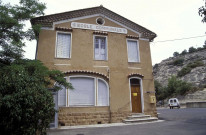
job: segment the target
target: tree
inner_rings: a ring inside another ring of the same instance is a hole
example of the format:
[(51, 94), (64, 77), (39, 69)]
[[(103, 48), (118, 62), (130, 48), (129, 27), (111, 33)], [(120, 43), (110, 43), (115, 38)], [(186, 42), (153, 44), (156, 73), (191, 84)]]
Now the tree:
[(203, 17), (202, 20), (203, 23), (206, 22), (206, 0), (202, 0), (205, 1), (205, 5), (201, 7), (200, 7), (198, 12), (201, 17)]
[[(52, 94), (48, 89), (48, 88), (53, 86), (55, 80), (61, 85), (71, 88), (69, 84), (64, 80), (64, 76), (60, 71), (48, 70), (40, 61), (32, 60), (19, 60), (21, 61), (16, 61), (7, 66), (4, 66), (0, 71), (0, 76), (2, 77), (0, 80), (0, 98), (1, 96), (0, 103), (1, 101), (0, 110), (0, 116), (1, 114), (0, 121), (1, 121), (0, 126), (0, 132), (4, 134), (15, 135), (33, 135), (38, 132), (42, 134), (46, 133), (46, 129), (54, 117), (55, 112)], [(56, 91), (61, 87), (56, 86), (52, 88)]]
[(187, 54), (187, 50), (186, 49), (182, 51), (181, 55), (183, 55)]
[(1, 0), (0, 1), (0, 29), (0, 49), (1, 47), (0, 54), (0, 63), (3, 64), (8, 64), (12, 62), (13, 60), (22, 58), (23, 54), (23, 50), (22, 47), (26, 45), (23, 41), (25, 38), (30, 40), (35, 39), (35, 32), (38, 32), (41, 26), (37, 25), (33, 26), (33, 27), (26, 30), (25, 29), (25, 22), (38, 15), (43, 15), (43, 12), (45, 8), (45, 4), (37, 2), (39, 1), (37, 0), (20, 0), (19, 5), (15, 5), (13, 6), (9, 4), (3, 4)]
[[(45, 8), (45, 4), (37, 2), (39, 0), (20, 0), (19, 5), (4, 4), (0, 1), (0, 68), (0, 77), (1, 75), (0, 84), (0, 133), (6, 135), (26, 135), (45, 134), (50, 122), (53, 120), (55, 111), (54, 107), (53, 98), (51, 93), (52, 91), (47, 88), (51, 88), (55, 91), (59, 90), (62, 85), (67, 88), (72, 88), (71, 84), (66, 82), (64, 78), (64, 74), (59, 71), (55, 70), (50, 70), (43, 65), (40, 61), (34, 60), (30, 60), (22, 59), (23, 55), (23, 51), (22, 47), (26, 45), (23, 41), (25, 38), (30, 40), (38, 38), (34, 36), (37, 35), (40, 29), (40, 26), (36, 25), (26, 31), (24, 27), (24, 22), (28, 20), (37, 15), (42, 15)], [(59, 84), (54, 86), (55, 81)]]
[(186, 93), (187, 91), (191, 90), (192, 86), (191, 84), (186, 82), (179, 79), (175, 76), (170, 76), (172, 77), (168, 79), (168, 84), (167, 88), (168, 96), (174, 95), (178, 95), (178, 94), (182, 95)]
[(196, 48), (192, 47), (189, 48), (189, 53), (191, 53), (196, 52)]
[(179, 53), (178, 52), (174, 52), (173, 55), (175, 57), (179, 56)]
[(155, 87), (155, 94), (158, 102), (159, 101), (164, 100), (166, 98), (165, 89), (157, 80), (154, 81)]

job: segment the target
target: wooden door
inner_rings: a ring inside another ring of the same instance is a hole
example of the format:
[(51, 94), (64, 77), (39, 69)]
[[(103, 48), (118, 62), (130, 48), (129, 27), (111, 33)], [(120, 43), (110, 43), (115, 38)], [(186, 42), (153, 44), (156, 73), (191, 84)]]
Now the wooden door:
[(132, 112), (135, 113), (142, 113), (141, 101), (141, 97), (140, 86), (138, 85), (131, 85), (131, 96), (132, 108)]

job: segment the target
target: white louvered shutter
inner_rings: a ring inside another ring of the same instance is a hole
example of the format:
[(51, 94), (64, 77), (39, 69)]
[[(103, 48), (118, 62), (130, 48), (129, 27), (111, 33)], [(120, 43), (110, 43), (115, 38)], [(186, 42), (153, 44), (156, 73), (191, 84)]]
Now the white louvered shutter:
[(58, 106), (66, 106), (66, 89), (63, 85), (61, 88), (62, 89), (58, 91)]
[(109, 95), (108, 88), (104, 81), (103, 81), (99, 79), (98, 80), (98, 100), (96, 101), (98, 101), (97, 105), (100, 106), (108, 106), (109, 104)]
[(56, 57), (61, 58), (70, 58), (70, 54), (71, 40), (71, 35), (69, 34), (62, 33), (58, 33), (57, 36), (57, 42), (56, 53)]
[(137, 41), (132, 41), (128, 40), (127, 42), (128, 50), (128, 62), (139, 62), (139, 53)]
[(71, 81), (73, 88), (74, 86), (74, 89), (69, 91), (69, 106), (84, 106), (84, 105), (88, 106), (92, 105), (91, 106), (95, 105), (95, 85), (94, 80), (93, 78), (83, 77), (71, 77), (70, 79), (70, 83)]
[(105, 37), (95, 37), (95, 44), (94, 42), (95, 46), (95, 51), (94, 49), (95, 53), (94, 51), (95, 56), (95, 60), (106, 60), (107, 56), (107, 52), (106, 39)]

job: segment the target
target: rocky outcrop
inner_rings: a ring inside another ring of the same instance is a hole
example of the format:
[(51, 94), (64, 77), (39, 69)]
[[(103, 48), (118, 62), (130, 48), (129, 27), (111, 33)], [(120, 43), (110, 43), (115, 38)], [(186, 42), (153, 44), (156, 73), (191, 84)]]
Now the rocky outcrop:
[[(188, 65), (189, 63), (193, 63), (197, 61), (200, 61), (203, 65), (196, 67), (191, 69), (190, 73), (184, 75), (178, 78), (180, 78), (180, 79), (191, 83), (196, 86), (206, 86), (206, 49), (199, 51), (182, 55), (175, 57), (171, 57), (165, 60), (164, 60), (160, 63), (155, 65), (153, 68), (154, 79), (158, 81), (164, 86), (166, 86), (168, 82), (168, 78), (169, 78), (173, 75), (177, 76), (178, 72)], [(179, 63), (178, 64), (178, 59), (181, 62)], [(174, 62), (176, 61), (177, 63)]]

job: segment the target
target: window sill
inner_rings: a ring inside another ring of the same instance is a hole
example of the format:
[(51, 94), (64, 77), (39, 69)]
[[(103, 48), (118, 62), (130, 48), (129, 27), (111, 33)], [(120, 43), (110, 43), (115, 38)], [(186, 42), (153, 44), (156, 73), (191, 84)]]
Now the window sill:
[(103, 61), (108, 62), (108, 60), (95, 60), (94, 58), (94, 61)]
[(62, 58), (56, 57), (53, 59), (62, 59), (71, 60), (71, 58)]

